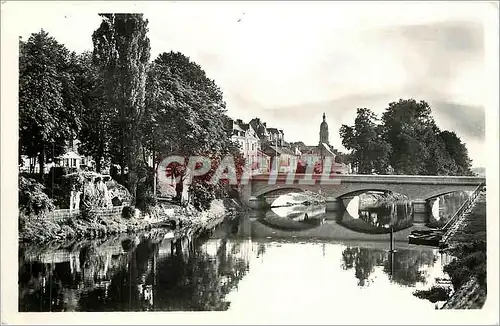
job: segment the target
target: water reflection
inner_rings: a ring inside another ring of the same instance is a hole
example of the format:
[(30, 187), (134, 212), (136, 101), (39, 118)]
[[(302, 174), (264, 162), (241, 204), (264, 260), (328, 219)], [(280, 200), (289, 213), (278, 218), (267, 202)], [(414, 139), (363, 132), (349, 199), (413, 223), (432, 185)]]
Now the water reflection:
[(391, 227), (396, 231), (405, 229), (413, 225), (413, 213), (412, 206), (410, 201), (397, 201), (392, 203), (388, 202), (379, 203), (364, 201), (358, 196), (354, 196), (356, 197), (344, 199), (347, 204), (346, 210), (337, 219), (338, 223), (352, 230), (360, 232), (374, 234), (385, 233), (389, 233)]
[[(226, 310), (229, 304), (223, 298), (248, 271), (248, 241), (184, 239), (173, 242), (169, 240), (164, 241), (144, 236), (133, 249), (127, 252), (122, 250), (122, 242), (130, 243), (132, 239), (119, 240), (103, 245), (85, 245), (81, 250), (74, 252), (53, 252), (43, 260), (41, 255), (25, 255), (19, 271), (20, 311), (96, 311), (199, 310)], [(77, 258), (79, 268), (71, 268), (72, 256)]]
[(326, 205), (312, 205), (308, 206), (300, 205), (295, 205), (293, 206), (272, 208), (271, 210), (265, 212), (261, 212), (258, 217), (258, 222), (276, 229), (287, 231), (300, 230), (305, 230), (320, 226), (325, 221)]
[[(279, 240), (255, 237), (251, 230), (261, 220), (244, 217), (222, 223), (210, 237), (200, 238), (169, 239), (160, 231), (156, 230), (132, 237), (118, 237), (99, 242), (89, 241), (68, 245), (63, 248), (51, 247), (43, 248), (21, 247), (19, 274), (19, 311), (188, 311), (274, 309), (286, 309), (293, 306), (294, 300), (320, 293), (331, 300), (305, 300), (317, 303), (311, 309), (325, 309), (334, 304), (340, 309), (348, 310), (351, 303), (334, 293), (357, 296), (360, 304), (387, 305), (376, 298), (385, 297), (386, 291), (395, 291), (400, 294), (397, 300), (422, 309), (434, 309), (431, 303), (413, 296), (414, 287), (428, 286), (434, 278), (443, 276), (437, 251), (426, 248), (414, 248), (402, 243), (396, 243), (396, 252), (390, 253), (388, 241), (319, 241), (308, 239), (297, 241), (290, 237)], [(370, 289), (372, 295), (358, 293), (358, 289)], [(293, 223), (304, 224), (302, 220), (289, 219)]]
[(431, 211), (429, 218), (431, 226), (436, 227), (444, 226), (449, 220), (466, 200), (470, 196), (469, 192), (462, 191), (460, 192), (454, 192), (437, 197), (429, 200), (429, 204)]

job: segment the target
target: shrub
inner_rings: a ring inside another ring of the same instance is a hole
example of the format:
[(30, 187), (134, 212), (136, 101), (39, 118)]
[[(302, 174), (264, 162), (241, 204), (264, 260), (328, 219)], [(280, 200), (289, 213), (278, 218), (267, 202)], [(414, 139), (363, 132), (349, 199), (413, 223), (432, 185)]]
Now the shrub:
[(212, 201), (216, 199), (215, 192), (215, 186), (211, 184), (202, 181), (195, 180), (194, 179), (189, 188), (190, 196), (193, 205), (197, 210), (201, 211), (209, 209)]
[(484, 241), (478, 241), (471, 243), (458, 246), (452, 250), (453, 254), (457, 257), (449, 264), (444, 267), (444, 270), (451, 278), (453, 286), (456, 290), (458, 289), (472, 278), (475, 277), (480, 286), (486, 287), (486, 265), (487, 267), (486, 244)]
[(440, 301), (444, 301), (448, 300), (450, 296), (451, 290), (452, 289), (438, 286), (433, 286), (428, 290), (418, 290), (413, 293), (413, 295), (421, 299), (426, 299), (433, 303)]
[(95, 209), (101, 206), (102, 206), (101, 203), (102, 199), (91, 191), (86, 191), (80, 204), (81, 218), (88, 221), (94, 221), (97, 219), (98, 215)]
[(122, 217), (126, 219), (130, 219), (134, 217), (135, 211), (135, 207), (131, 206), (127, 206), (123, 208), (122, 213)]
[(55, 209), (55, 207), (51, 199), (44, 192), (45, 187), (33, 179), (28, 179), (21, 176), (19, 179), (19, 202), (18, 206), (20, 211), (22, 211), (25, 215), (30, 216), (42, 216)]
[(139, 181), (137, 185), (136, 194), (136, 202), (135, 204), (137, 208), (144, 212), (149, 213), (153, 212), (153, 207), (157, 205), (157, 201), (153, 193), (153, 184), (154, 172), (152, 168), (147, 167), (143, 167), (139, 173)]

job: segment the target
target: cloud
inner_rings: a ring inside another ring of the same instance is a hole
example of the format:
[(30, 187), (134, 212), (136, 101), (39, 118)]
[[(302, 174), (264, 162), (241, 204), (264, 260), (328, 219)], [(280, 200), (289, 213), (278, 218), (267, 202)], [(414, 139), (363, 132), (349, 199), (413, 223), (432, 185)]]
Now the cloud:
[[(284, 130), (286, 138), (314, 144), (318, 141), (319, 125), (322, 113), (326, 111), (330, 127), (330, 140), (341, 149), (338, 129), (342, 123), (352, 124), (357, 107), (368, 107), (379, 113), (392, 101), (402, 98), (425, 100), (432, 105), (438, 124), (443, 128), (454, 128), (468, 145), (484, 141), (484, 114), (483, 91), (485, 82), (483, 22), (485, 3), (423, 3), (397, 2), (372, 4), (364, 2), (243, 2), (215, 3), (185, 2), (128, 3), (129, 12), (144, 12), (149, 21), (152, 60), (161, 52), (180, 51), (202, 66), (206, 73), (223, 89), (229, 115), (247, 120), (257, 116)], [(42, 4), (31, 3), (29, 8), (10, 2), (11, 7), (19, 7), (20, 34), (26, 36), (42, 27), (71, 49), (81, 52), (92, 47), (91, 34), (99, 25), (98, 12), (112, 12), (113, 4), (102, 10), (102, 5), (90, 2), (84, 6), (67, 6)], [(42, 7), (47, 14), (36, 15)], [(241, 22), (236, 21), (246, 12)]]
[(432, 104), (433, 111), (435, 112), (436, 118), (440, 123), (442, 128), (454, 131), (460, 136), (465, 139), (480, 141), (485, 141), (485, 116), (484, 107), (464, 105), (451, 102), (435, 101)]

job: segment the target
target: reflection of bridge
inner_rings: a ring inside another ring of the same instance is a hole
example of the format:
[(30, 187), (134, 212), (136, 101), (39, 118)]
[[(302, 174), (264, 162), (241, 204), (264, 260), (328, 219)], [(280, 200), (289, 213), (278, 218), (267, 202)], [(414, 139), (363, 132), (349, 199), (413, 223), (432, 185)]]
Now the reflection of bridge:
[[(276, 220), (268, 219), (268, 223), (263, 223), (263, 219), (255, 216), (246, 215), (239, 219), (238, 232), (232, 236), (249, 239), (261, 242), (269, 241), (273, 242), (278, 241), (283, 241), (290, 242), (314, 239), (318, 241), (338, 242), (347, 245), (359, 245), (360, 242), (365, 243), (369, 242), (378, 248), (388, 248), (390, 240), (390, 233), (378, 234), (372, 234), (355, 231), (348, 228), (336, 222), (335, 219), (324, 219), (321, 223), (314, 227), (306, 227), (286, 230), (281, 228), (277, 217)], [(422, 226), (413, 226), (406, 229), (394, 232), (394, 241), (398, 243), (398, 248), (414, 247), (414, 245), (408, 245), (408, 236), (414, 230), (427, 228)], [(282, 219), (286, 225), (286, 219)], [(219, 237), (215, 233), (213, 237)]]
[(300, 174), (293, 175), (283, 174), (276, 175), (270, 174), (253, 175), (246, 185), (242, 186), (242, 201), (251, 207), (257, 207), (259, 200), (264, 198), (269, 194), (286, 189), (291, 191), (306, 190), (320, 194), (327, 198), (327, 210), (338, 210), (340, 206), (340, 199), (345, 196), (358, 194), (372, 190), (393, 192), (408, 196), (413, 202), (415, 215), (427, 216), (428, 209), (427, 200), (445, 194), (458, 191), (473, 191), (480, 183), (485, 182), (485, 177), (451, 176), (391, 175), (333, 175), (324, 179), (322, 175)]

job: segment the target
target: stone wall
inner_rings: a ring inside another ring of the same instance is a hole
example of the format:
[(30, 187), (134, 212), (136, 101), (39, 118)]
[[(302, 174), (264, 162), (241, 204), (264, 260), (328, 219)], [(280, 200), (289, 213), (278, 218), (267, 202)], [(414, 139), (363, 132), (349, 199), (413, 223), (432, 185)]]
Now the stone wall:
[[(80, 214), (80, 210), (61, 209), (55, 210), (47, 214), (44, 218), (46, 219), (59, 220), (63, 220), (76, 217)], [(122, 211), (125, 206), (114, 206), (116, 207), (102, 208), (96, 208), (95, 210), (100, 216), (107, 217), (114, 217), (112, 216), (121, 217)]]

